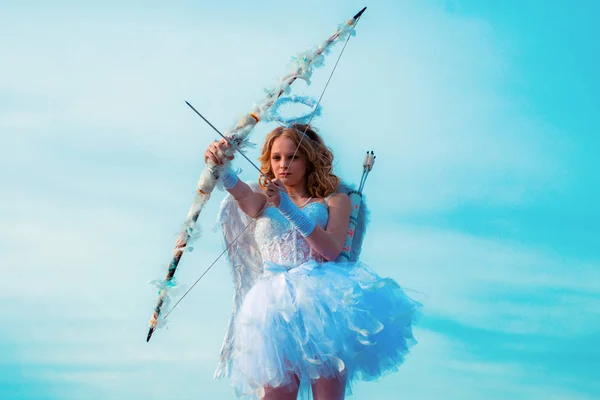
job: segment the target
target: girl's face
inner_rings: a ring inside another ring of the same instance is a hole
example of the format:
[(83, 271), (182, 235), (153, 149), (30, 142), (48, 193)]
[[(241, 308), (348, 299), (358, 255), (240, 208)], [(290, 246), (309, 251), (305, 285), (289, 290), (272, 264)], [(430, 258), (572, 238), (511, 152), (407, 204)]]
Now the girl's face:
[(304, 182), (306, 177), (307, 162), (304, 156), (298, 151), (292, 161), (296, 148), (295, 143), (289, 138), (285, 136), (280, 136), (273, 141), (270, 157), (271, 168), (276, 178), (279, 178), (284, 185), (291, 186)]

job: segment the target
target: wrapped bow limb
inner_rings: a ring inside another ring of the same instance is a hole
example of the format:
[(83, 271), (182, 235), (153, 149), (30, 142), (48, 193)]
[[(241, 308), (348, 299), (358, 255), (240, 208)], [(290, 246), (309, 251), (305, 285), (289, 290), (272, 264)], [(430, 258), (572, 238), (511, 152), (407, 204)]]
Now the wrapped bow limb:
[[(232, 129), (226, 132), (224, 136), (233, 145), (231, 150), (232, 154), (235, 148), (241, 152), (248, 145), (250, 132), (268, 110), (284, 93), (288, 93), (292, 84), (298, 79), (304, 80), (309, 84), (314, 68), (323, 65), (324, 56), (334, 44), (355, 34), (354, 28), (358, 20), (367, 7), (365, 7), (351, 19), (340, 25), (330, 37), (318, 45), (316, 49), (307, 51), (298, 55), (293, 60), (291, 71), (284, 75), (274, 87), (268, 91), (263, 100), (253, 106), (251, 112), (242, 116)], [(198, 180), (197, 189), (194, 200), (189, 210), (171, 258), (165, 280), (166, 283), (170, 282), (173, 278), (184, 251), (198, 230), (197, 221), (204, 206), (208, 201), (226, 165), (214, 165), (208, 164)], [(167, 290), (161, 290), (154, 312), (150, 320), (147, 341), (151, 338), (161, 316), (161, 311), (167, 297)]]

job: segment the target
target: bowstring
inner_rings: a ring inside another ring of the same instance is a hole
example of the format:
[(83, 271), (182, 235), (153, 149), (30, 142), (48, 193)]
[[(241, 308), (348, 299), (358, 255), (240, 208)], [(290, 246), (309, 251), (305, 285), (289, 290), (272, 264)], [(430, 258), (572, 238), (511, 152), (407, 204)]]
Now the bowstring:
[[(352, 34), (349, 34), (340, 53), (324, 87), (303, 133), (286, 170), (286, 174), (288, 173), (292, 163), (296, 156), (303, 139), (306, 135), (306, 133), (316, 113), (322, 99), (326, 91), (339, 63)], [(219, 260), (231, 247), (237, 240), (247, 229), (251, 225), (256, 222), (257, 218), (253, 218), (231, 242), (219, 255), (199, 277), (164, 316), (162, 319), (164, 322), (175, 308), (199, 282)], [(257, 216), (261, 214), (267, 206), (267, 202), (266, 201), (261, 210), (256, 214)], [(355, 21), (353, 29), (355, 29), (361, 17), (360, 15), (356, 21)], [(284, 126), (284, 123), (279, 125)]]
[[(316, 114), (317, 110), (326, 91), (336, 69), (339, 63), (352, 34), (349, 34), (340, 53), (326, 83), (324, 88), (318, 100), (316, 105), (306, 126), (298, 144), (295, 150), (291, 160), (286, 170), (286, 174), (288, 173), (292, 163), (296, 156), (300, 146), (313, 119)], [(353, 29), (355, 29), (361, 17), (356, 20)]]

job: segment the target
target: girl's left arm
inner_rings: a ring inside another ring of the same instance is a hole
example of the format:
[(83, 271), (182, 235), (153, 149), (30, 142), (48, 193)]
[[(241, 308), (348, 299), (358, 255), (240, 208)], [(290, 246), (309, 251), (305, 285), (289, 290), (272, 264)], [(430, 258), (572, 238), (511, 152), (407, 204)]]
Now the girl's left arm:
[(351, 211), (351, 200), (345, 193), (338, 193), (331, 197), (328, 204), (329, 216), (326, 230), (316, 225), (314, 229), (306, 238), (312, 249), (329, 261), (335, 261), (342, 251), (347, 235)]

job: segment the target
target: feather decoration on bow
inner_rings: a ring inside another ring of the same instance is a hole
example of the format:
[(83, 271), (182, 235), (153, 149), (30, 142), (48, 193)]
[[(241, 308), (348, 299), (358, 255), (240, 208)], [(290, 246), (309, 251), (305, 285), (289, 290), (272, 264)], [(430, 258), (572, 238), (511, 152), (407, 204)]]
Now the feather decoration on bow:
[[(249, 134), (257, 123), (262, 120), (267, 121), (276, 119), (275, 113), (269, 112), (275, 103), (285, 94), (290, 93), (290, 86), (298, 79), (302, 80), (309, 84), (314, 69), (323, 65), (324, 57), (335, 44), (356, 34), (354, 28), (360, 17), (367, 7), (365, 7), (351, 19), (340, 25), (330, 37), (318, 45), (316, 49), (306, 51), (293, 58), (290, 72), (283, 76), (275, 86), (269, 90), (262, 101), (254, 105), (250, 113), (243, 115), (233, 127), (225, 133), (226, 139), (234, 145), (229, 149), (230, 155), (236, 150), (241, 151), (250, 145)], [(161, 311), (168, 303), (172, 289), (177, 286), (173, 278), (184, 251), (193, 251), (191, 244), (199, 235), (198, 218), (203, 208), (208, 201), (212, 192), (217, 185), (222, 172), (229, 165), (216, 165), (209, 163), (202, 173), (197, 184), (197, 189), (194, 200), (189, 210), (173, 251), (166, 278), (162, 280), (154, 281), (159, 288), (159, 297), (153, 314), (150, 320), (147, 341), (149, 341), (156, 328), (160, 326), (161, 316)], [(318, 104), (316, 104), (314, 113), (318, 113)]]

